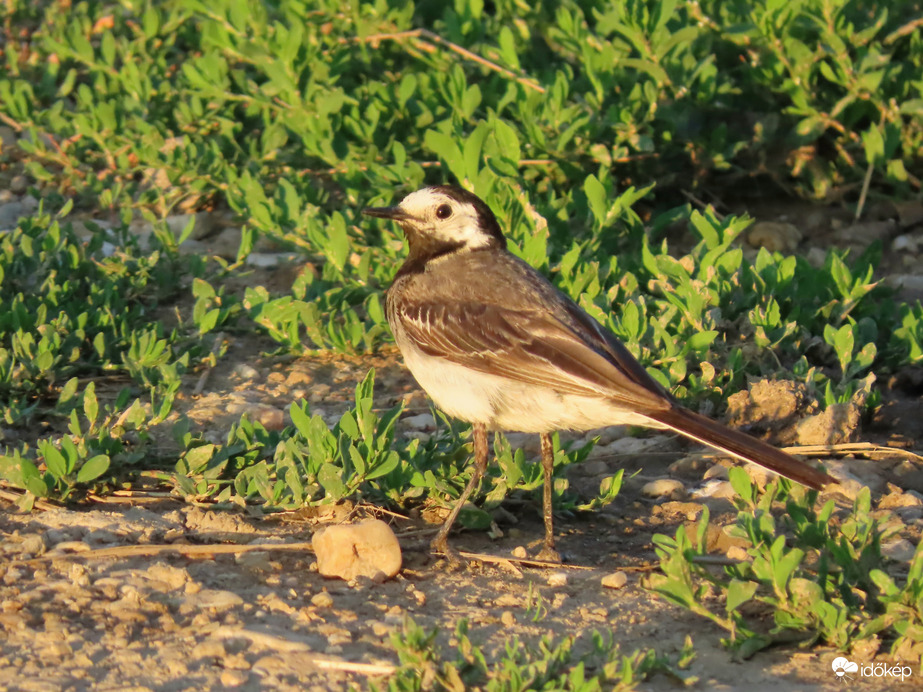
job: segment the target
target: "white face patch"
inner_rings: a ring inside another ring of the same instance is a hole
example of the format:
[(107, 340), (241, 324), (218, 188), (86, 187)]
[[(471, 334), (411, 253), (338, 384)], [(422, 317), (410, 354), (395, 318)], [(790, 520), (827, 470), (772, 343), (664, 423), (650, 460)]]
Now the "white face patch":
[(486, 246), (496, 240), (480, 227), (478, 213), (473, 204), (460, 201), (435, 188), (425, 188), (407, 195), (398, 206), (411, 219), (402, 222), (416, 233), (436, 241), (452, 244), (459, 243), (469, 249), (473, 249)]

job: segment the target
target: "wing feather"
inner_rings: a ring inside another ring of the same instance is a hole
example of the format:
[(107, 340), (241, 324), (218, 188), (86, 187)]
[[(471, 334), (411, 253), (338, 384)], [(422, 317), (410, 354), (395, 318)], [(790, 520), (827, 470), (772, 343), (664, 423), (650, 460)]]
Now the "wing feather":
[(569, 324), (546, 312), (535, 310), (517, 310), (485, 304), (448, 303), (395, 306), (400, 313), (400, 324), (407, 338), (424, 352), (473, 369), (526, 383), (545, 386), (562, 393), (606, 398), (640, 412), (667, 410), (673, 402), (613, 336), (610, 340), (587, 316), (588, 325), (577, 322)]

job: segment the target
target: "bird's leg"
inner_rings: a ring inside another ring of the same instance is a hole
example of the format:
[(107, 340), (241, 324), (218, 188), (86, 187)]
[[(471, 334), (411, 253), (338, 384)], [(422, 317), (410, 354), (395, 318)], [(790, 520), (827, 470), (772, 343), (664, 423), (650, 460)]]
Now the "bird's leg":
[(444, 554), (452, 562), (458, 562), (460, 558), (456, 552), (448, 546), (447, 537), (462, 508), (471, 494), (479, 484), (481, 479), (487, 468), (488, 454), (488, 449), (486, 425), (481, 423), (474, 423), (473, 428), (475, 468), (467, 485), (438, 533), (431, 543), (431, 551)]
[(554, 546), (554, 538), (552, 504), (553, 492), (553, 467), (554, 461), (552, 437), (551, 433), (542, 433), (540, 437), (541, 445), (541, 461), (544, 481), (543, 490), (543, 516), (545, 528), (545, 536), (542, 549), (537, 556), (538, 559), (560, 563), (561, 559)]

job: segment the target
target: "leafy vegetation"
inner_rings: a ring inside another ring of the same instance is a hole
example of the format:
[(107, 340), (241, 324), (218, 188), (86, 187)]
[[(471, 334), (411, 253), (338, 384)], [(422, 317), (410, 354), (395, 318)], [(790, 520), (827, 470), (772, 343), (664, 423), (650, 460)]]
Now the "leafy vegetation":
[[(832, 249), (820, 266), (779, 252), (744, 253), (738, 238), (750, 220), (689, 206), (684, 191), (708, 199), (758, 188), (764, 194), (841, 203), (860, 214), (868, 201), (919, 195), (923, 123), (923, 36), (919, 30), (920, 2), (781, 1), (565, 0), (554, 4), (475, 0), (353, 3), (324, 0), (89, 0), (77, 3), (7, 0), (0, 27), (0, 406), (4, 422), (0, 478), (19, 491), (26, 510), (39, 498), (70, 502), (153, 474), (164, 487), (189, 500), (289, 509), (350, 498), (401, 506), (450, 503), (467, 481), (469, 454), (460, 425), (444, 419), (426, 442), (395, 436), (402, 408), (375, 409), (372, 372), (357, 388), (354, 405), (333, 424), (294, 401), (288, 428), (273, 431), (243, 417), (222, 442), (207, 438), (179, 415), (176, 399), (190, 379), (226, 356), (222, 333), (260, 332), (269, 347), (290, 353), (373, 353), (389, 341), (381, 295), (404, 254), (397, 229), (359, 217), (362, 207), (392, 201), (428, 182), (456, 181), (476, 192), (495, 210), (515, 252), (543, 272), (624, 340), (653, 376), (691, 405), (719, 402), (757, 375), (800, 380), (827, 406), (870, 390), (879, 375), (923, 362), (923, 306), (899, 303), (875, 278), (878, 245), (857, 257)], [(880, 557), (880, 532), (864, 495), (845, 521), (830, 523), (832, 509), (781, 483), (759, 498), (736, 477), (741, 500), (738, 529), (753, 559), (716, 574), (698, 563), (707, 516), (696, 534), (657, 539), (665, 576), (657, 591), (727, 628), (730, 645), (743, 656), (791, 634), (842, 648), (873, 636), (915, 653), (920, 640), (920, 550), (906, 578), (895, 578)], [(510, 670), (492, 668), (460, 630), (463, 679), (495, 689), (521, 689), (528, 679), (571, 689), (627, 684), (660, 666), (646, 652), (622, 658), (600, 645), (594, 671), (575, 663), (569, 642), (509, 650)], [(461, 514), (467, 526), (488, 527), (489, 510), (511, 493), (539, 493), (540, 472), (500, 434), (482, 505)], [(250, 282), (248, 262), (264, 249), (289, 253), (303, 266), (288, 285)], [(555, 503), (563, 511), (591, 508), (615, 498), (622, 475), (606, 479), (597, 497), (581, 505), (558, 473)], [(238, 234), (235, 251), (219, 255), (192, 237), (217, 217)], [(412, 656), (428, 656), (426, 635), (411, 629), (406, 636), (407, 666), (395, 683), (413, 689)], [(556, 470), (585, 459), (590, 447), (567, 449), (555, 440)], [(726, 614), (715, 615), (703, 602), (705, 584), (725, 597)], [(768, 633), (748, 612), (758, 605), (774, 619)], [(154, 443), (155, 431), (172, 432), (173, 446)], [(676, 229), (689, 231), (677, 251)]]
[[(734, 535), (745, 542), (748, 559), (726, 566), (718, 576), (704, 561), (695, 561), (708, 553), (705, 538), (710, 518), (706, 507), (693, 537), (681, 526), (673, 538), (657, 534), (654, 539), (664, 575), (652, 578), (652, 588), (668, 600), (709, 619), (728, 631), (727, 645), (743, 658), (775, 643), (823, 643), (846, 652), (858, 641), (871, 640), (876, 646), (889, 641), (893, 655), (923, 663), (923, 541), (919, 543), (907, 574), (896, 579), (881, 552), (881, 541), (891, 530), (872, 517), (869, 489), (862, 489), (849, 516), (838, 522), (831, 521), (835, 506), (831, 499), (819, 510), (815, 510), (816, 491), (807, 491), (782, 479), (773, 482), (762, 496), (742, 469), (732, 469), (731, 481), (739, 495)], [(716, 614), (706, 604), (706, 593), (712, 588), (724, 603), (724, 614)], [(773, 620), (768, 632), (761, 622), (768, 615)]]
[(561, 690), (577, 692), (594, 692), (602, 690), (631, 690), (654, 673), (664, 673), (687, 685), (694, 684), (697, 679), (682, 671), (694, 658), (691, 640), (687, 638), (685, 647), (676, 661), (659, 656), (653, 650), (637, 651), (627, 656), (597, 631), (592, 635), (589, 652), (578, 657), (574, 650), (575, 638), (568, 637), (556, 643), (546, 636), (534, 647), (512, 639), (498, 661), (491, 663), (485, 653), (469, 636), (467, 620), (461, 619), (455, 631), (455, 660), (443, 659), (442, 651), (435, 641), (438, 630), (427, 632), (410, 620), (406, 621), (402, 632), (393, 634), (392, 638), (401, 666), (388, 683), (388, 691), (405, 692), (416, 690), (460, 690), (476, 688), (497, 692), (515, 692), (529, 690)]

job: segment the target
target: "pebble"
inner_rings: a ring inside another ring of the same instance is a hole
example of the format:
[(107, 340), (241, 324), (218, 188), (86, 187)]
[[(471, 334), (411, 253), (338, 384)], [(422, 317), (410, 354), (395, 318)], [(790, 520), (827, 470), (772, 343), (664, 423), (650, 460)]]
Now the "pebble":
[(243, 380), (251, 380), (259, 378), (259, 371), (251, 365), (244, 363), (237, 363), (233, 369), (233, 374)]
[(25, 539), (18, 546), (19, 551), (22, 555), (35, 556), (42, 555), (45, 551), (46, 547), (41, 535), (37, 534), (32, 534), (25, 537)]
[(741, 546), (733, 545), (726, 550), (726, 556), (730, 559), (745, 562), (750, 561), (750, 556), (746, 549)]
[(19, 201), (13, 201), (0, 205), (0, 230), (11, 230), (16, 226), (20, 218), (26, 215), (27, 211), (25, 205)]
[(923, 291), (923, 275), (911, 274), (906, 275), (895, 275), (890, 278), (889, 283), (897, 287), (910, 291)]
[(405, 418), (400, 422), (416, 430), (435, 430), (436, 422), (431, 413), (422, 413)]
[(911, 236), (903, 233), (895, 238), (892, 243), (892, 247), (895, 252), (902, 252), (917, 253), (918, 248), (916, 239)]
[(890, 236), (898, 229), (898, 224), (893, 218), (880, 221), (869, 221), (856, 223), (842, 229), (838, 233), (838, 240), (848, 242), (856, 243), (863, 246), (867, 246), (876, 240), (885, 240)]
[(917, 492), (913, 491), (907, 491), (905, 492), (893, 492), (881, 498), (878, 504), (878, 509), (892, 509), (912, 507), (923, 507), (923, 500)]
[(601, 584), (604, 588), (615, 589), (621, 589), (627, 584), (628, 580), (627, 574), (623, 571), (618, 571), (613, 573), (603, 576), (601, 580)]
[(761, 466), (751, 463), (747, 463), (743, 467), (752, 481), (760, 488), (764, 488), (771, 481), (778, 477), (779, 475)]
[(267, 253), (251, 252), (246, 258), (245, 263), (249, 266), (260, 268), (271, 268), (288, 263), (294, 263), (298, 258), (289, 253)]
[(646, 437), (621, 437), (607, 445), (595, 447), (594, 452), (601, 456), (606, 455), (614, 456), (643, 454), (655, 449), (668, 448), (677, 445), (675, 439), (666, 435), (653, 435)]
[(552, 571), (547, 576), (547, 584), (552, 587), (562, 587), (567, 585), (568, 579), (567, 574), (562, 571)]
[(913, 558), (917, 549), (909, 540), (901, 538), (882, 544), (881, 549), (882, 555), (892, 560), (900, 562), (910, 562)]
[(528, 552), (525, 547), (521, 546), (516, 546), (511, 552), (512, 556), (518, 559), (526, 559), (528, 556)]
[(797, 248), (802, 236), (801, 231), (791, 223), (778, 221), (758, 221), (751, 226), (746, 235), (748, 244), (756, 248), (765, 248), (771, 252), (792, 252)]
[(22, 194), (28, 189), (28, 179), (23, 174), (17, 174), (10, 180), (9, 187), (10, 191), (16, 194)]
[(195, 241), (199, 241), (208, 236), (212, 233), (216, 226), (217, 216), (209, 212), (202, 212), (171, 215), (165, 218), (165, 224), (167, 229), (179, 238), (192, 218), (195, 217), (195, 224), (189, 239)]
[(208, 244), (213, 254), (229, 260), (235, 260), (239, 251), (242, 238), (241, 228), (225, 228), (216, 235), (208, 239)]
[(401, 569), (402, 557), (399, 542), (389, 525), (379, 519), (371, 519), (354, 524), (330, 526), (318, 530), (313, 536), (312, 543), (317, 559), (320, 575), (350, 580), (362, 576), (378, 582), (394, 577)]
[(864, 487), (869, 487), (873, 493), (880, 492), (884, 486), (884, 480), (880, 478), (874, 478), (867, 474), (857, 475), (849, 463), (841, 460), (830, 460), (825, 463), (829, 475), (836, 479), (838, 484), (835, 489), (850, 500), (855, 500)]
[(707, 463), (703, 457), (696, 455), (690, 455), (679, 459), (669, 465), (668, 470), (671, 476), (696, 476)]
[(325, 590), (324, 590), (312, 596), (311, 601), (312, 605), (321, 608), (328, 608), (333, 606), (333, 597)]
[(675, 499), (677, 500), (683, 498), (686, 494), (685, 485), (680, 481), (675, 479), (661, 478), (647, 483), (643, 486), (641, 491), (644, 496), (656, 499), (664, 498)]
[(184, 599), (184, 603), (188, 606), (196, 608), (213, 608), (219, 610), (225, 610), (243, 604), (243, 600), (241, 596), (231, 591), (216, 589), (202, 589), (194, 593), (186, 593)]
[(507, 610), (502, 612), (500, 620), (502, 624), (507, 627), (514, 627), (516, 623), (515, 618), (512, 613), (512, 612)]
[(14, 129), (5, 125), (0, 125), (0, 143), (3, 149), (15, 145), (17, 141), (17, 136)]
[(248, 674), (242, 671), (232, 670), (224, 670), (220, 676), (220, 681), (223, 687), (237, 687), (244, 684), (248, 679)]
[(831, 445), (849, 442), (860, 421), (860, 412), (857, 406), (851, 403), (839, 403), (828, 406), (822, 413), (808, 417), (798, 422), (795, 427), (798, 445)]

